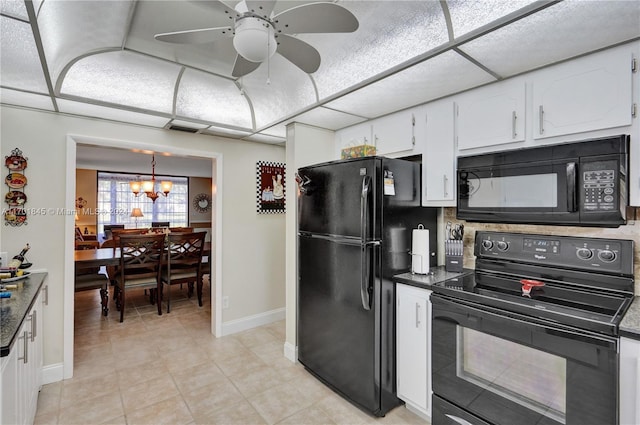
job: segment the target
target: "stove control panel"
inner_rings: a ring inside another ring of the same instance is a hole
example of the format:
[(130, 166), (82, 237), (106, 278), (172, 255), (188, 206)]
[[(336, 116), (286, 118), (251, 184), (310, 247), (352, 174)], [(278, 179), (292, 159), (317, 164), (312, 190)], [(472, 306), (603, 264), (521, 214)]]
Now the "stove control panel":
[(588, 271), (597, 271), (633, 275), (633, 241), (613, 239), (542, 235), (476, 231), (475, 253), (476, 257), (523, 262), (552, 266), (567, 267)]

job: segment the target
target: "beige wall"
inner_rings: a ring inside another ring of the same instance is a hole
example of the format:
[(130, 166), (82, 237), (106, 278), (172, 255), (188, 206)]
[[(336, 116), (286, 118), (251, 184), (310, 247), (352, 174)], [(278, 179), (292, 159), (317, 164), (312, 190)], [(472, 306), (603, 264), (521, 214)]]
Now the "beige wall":
[[(76, 164), (66, 162), (67, 135), (81, 135), (93, 138), (138, 142), (147, 145), (174, 147), (221, 154), (224, 164), (216, 164), (223, 171), (222, 194), (222, 279), (223, 295), (230, 296), (230, 308), (223, 311), (223, 323), (285, 308), (285, 237), (285, 216), (275, 214), (266, 217), (255, 213), (255, 164), (258, 160), (284, 162), (286, 151), (281, 147), (116, 123), (27, 110), (2, 105), (0, 109), (1, 128), (0, 133), (0, 155), (8, 155), (12, 148), (19, 147), (29, 159), (29, 198), (26, 208), (64, 208), (66, 196), (66, 170)], [(48, 269), (49, 303), (44, 312), (44, 362), (46, 366), (63, 362), (63, 314), (65, 309), (72, 308), (63, 304), (65, 279), (73, 278), (64, 274), (65, 256), (65, 216), (52, 213), (29, 216), (27, 226), (12, 228), (1, 226), (0, 249), (15, 254), (27, 241), (32, 245), (29, 258), (36, 268)], [(4, 184), (2, 195), (8, 191)]]
[[(619, 239), (629, 239), (634, 241), (635, 291), (636, 295), (640, 295), (640, 222), (628, 220), (628, 224), (617, 228), (599, 228), (564, 226), (534, 225), (505, 224), (497, 223), (474, 223), (456, 219), (456, 208), (444, 208), (444, 224), (448, 221), (464, 224), (464, 267), (474, 268), (475, 264), (474, 250), (475, 232), (480, 230), (551, 235), (564, 236), (593, 237)], [(439, 229), (442, 233), (445, 229)]]
[(82, 198), (85, 203), (82, 209), (78, 203), (76, 206), (78, 217), (76, 224), (81, 230), (88, 229), (89, 233), (96, 234), (96, 215), (91, 213), (97, 208), (97, 175), (96, 170), (76, 169), (76, 200)]

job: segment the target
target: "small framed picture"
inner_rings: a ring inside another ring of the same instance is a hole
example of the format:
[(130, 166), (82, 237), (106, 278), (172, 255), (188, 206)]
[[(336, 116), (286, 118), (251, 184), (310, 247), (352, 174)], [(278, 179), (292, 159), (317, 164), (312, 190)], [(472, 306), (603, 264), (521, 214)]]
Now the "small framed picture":
[(257, 186), (256, 190), (257, 208), (258, 213), (285, 213), (285, 164), (283, 163), (258, 161), (256, 165), (256, 182)]

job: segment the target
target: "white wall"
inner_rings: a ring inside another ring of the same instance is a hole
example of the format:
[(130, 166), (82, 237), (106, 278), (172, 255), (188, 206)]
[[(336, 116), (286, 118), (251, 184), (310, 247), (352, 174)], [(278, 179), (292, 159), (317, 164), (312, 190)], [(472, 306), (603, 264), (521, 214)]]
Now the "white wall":
[[(141, 143), (219, 153), (223, 155), (222, 244), (222, 280), (223, 296), (230, 296), (230, 308), (223, 311), (223, 324), (285, 308), (285, 215), (260, 215), (256, 214), (255, 185), (255, 167), (258, 160), (284, 162), (286, 151), (281, 147), (151, 128), (21, 109), (2, 105), (0, 109), (1, 131), (0, 155), (8, 155), (13, 148), (19, 147), (28, 159), (28, 168), (24, 171), (29, 183), (24, 190), (28, 197), (27, 208), (64, 208), (66, 199), (65, 180), (67, 166), (75, 168), (75, 163), (66, 164), (66, 144), (68, 134)], [(64, 217), (57, 214), (29, 215), (28, 225), (19, 227), (1, 226), (0, 249), (13, 255), (28, 241), (32, 246), (28, 257), (35, 267), (48, 269), (49, 305), (45, 308), (44, 327), (44, 366), (63, 363), (63, 313), (68, 307), (63, 302), (65, 250)], [(2, 195), (7, 192), (7, 186), (3, 185)]]
[(286, 229), (287, 233), (286, 242), (286, 340), (284, 349), (285, 355), (290, 361), (296, 361), (297, 333), (296, 321), (297, 299), (297, 186), (295, 180), (295, 174), (298, 168), (335, 159), (334, 132), (294, 122), (287, 127), (287, 175), (286, 179), (288, 199), (286, 218)]

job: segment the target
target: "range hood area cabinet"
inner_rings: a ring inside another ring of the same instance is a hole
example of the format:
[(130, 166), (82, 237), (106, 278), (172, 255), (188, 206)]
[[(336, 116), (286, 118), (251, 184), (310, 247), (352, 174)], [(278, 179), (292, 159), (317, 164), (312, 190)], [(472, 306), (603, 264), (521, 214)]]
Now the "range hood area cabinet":
[(629, 49), (613, 49), (535, 72), (532, 76), (533, 139), (538, 139), (632, 125), (632, 70), (633, 56)]
[(525, 82), (519, 79), (514, 79), (492, 84), (469, 92), (456, 97), (457, 149), (462, 150), (488, 146), (495, 146), (515, 142), (521, 142), (525, 140), (525, 111), (526, 89)]

